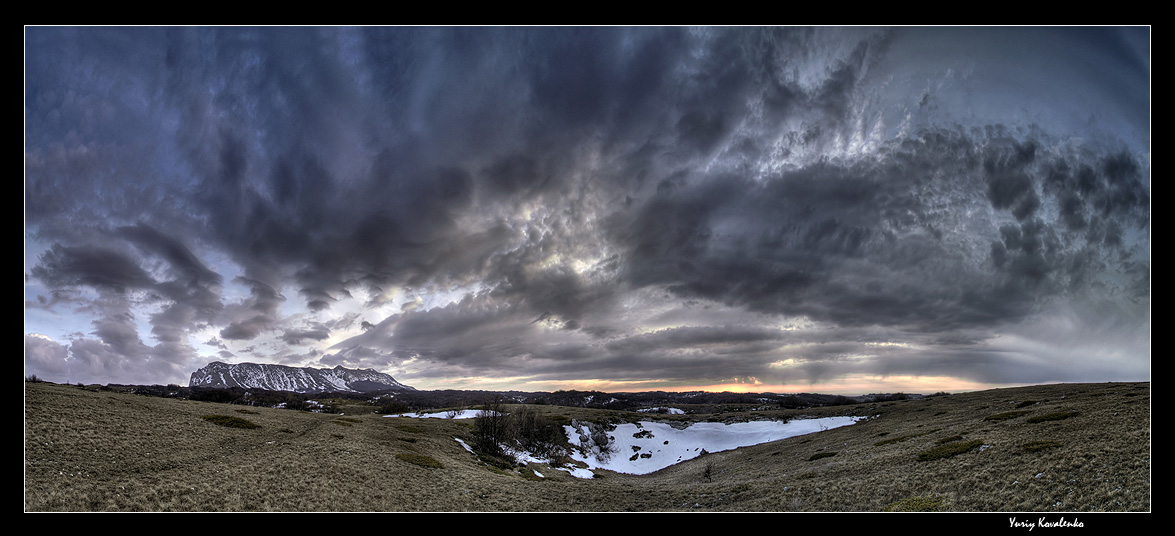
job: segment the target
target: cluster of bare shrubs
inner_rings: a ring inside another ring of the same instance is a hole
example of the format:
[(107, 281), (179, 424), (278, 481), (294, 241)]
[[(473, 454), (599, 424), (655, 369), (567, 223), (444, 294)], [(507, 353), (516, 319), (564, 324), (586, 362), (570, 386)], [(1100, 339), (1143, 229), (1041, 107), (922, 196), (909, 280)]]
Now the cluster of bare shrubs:
[(509, 410), (500, 398), (494, 398), (484, 404), (474, 419), (474, 448), (486, 454), (497, 455), (502, 453), (503, 447), (527, 452), (539, 457), (551, 458), (561, 455), (565, 450), (566, 441), (561, 426), (533, 408), (522, 405)]

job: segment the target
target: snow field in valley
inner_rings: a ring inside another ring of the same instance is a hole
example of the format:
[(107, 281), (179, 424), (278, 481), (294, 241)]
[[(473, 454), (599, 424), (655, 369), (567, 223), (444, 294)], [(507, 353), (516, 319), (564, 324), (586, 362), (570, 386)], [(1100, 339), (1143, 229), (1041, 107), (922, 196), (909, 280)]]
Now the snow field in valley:
[[(729, 424), (705, 422), (679, 429), (664, 423), (646, 421), (621, 424), (608, 432), (610, 452), (603, 453), (591, 440), (592, 431), (582, 424), (563, 426), (573, 450), (570, 457), (587, 465), (589, 469), (575, 468), (555, 468), (581, 478), (592, 478), (592, 469), (605, 469), (626, 474), (647, 474), (699, 456), (704, 452), (719, 452), (821, 431), (853, 424), (863, 417), (829, 417), (814, 419), (799, 419), (788, 421), (753, 421)], [(386, 416), (395, 417), (467, 419), (476, 417), (480, 410), (465, 410), (460, 412), (408, 413)], [(519, 462), (549, 463), (549, 460), (537, 459), (525, 453), (511, 452)], [(457, 439), (468, 451), (473, 450), (461, 440)]]
[(609, 443), (612, 452), (603, 456), (590, 440), (590, 431), (564, 426), (573, 447), (581, 447), (572, 453), (571, 457), (586, 464), (592, 469), (605, 469), (628, 474), (647, 474), (701, 455), (703, 451), (712, 453), (744, 447), (853, 424), (861, 418), (855, 417), (829, 417), (787, 421), (755, 421), (729, 424), (717, 423), (695, 423), (684, 429), (677, 429), (665, 423), (647, 422), (621, 424), (606, 434), (612, 439)]

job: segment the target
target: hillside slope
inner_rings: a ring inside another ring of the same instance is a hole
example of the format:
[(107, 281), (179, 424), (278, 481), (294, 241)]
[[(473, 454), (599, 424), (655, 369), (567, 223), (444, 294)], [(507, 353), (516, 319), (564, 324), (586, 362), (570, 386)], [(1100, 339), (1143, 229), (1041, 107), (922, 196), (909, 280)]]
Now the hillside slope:
[[(854, 425), (725, 452), (709, 454), (645, 476), (597, 471), (598, 478), (584, 480), (544, 465), (507, 469), (486, 465), (453, 438), (471, 438), (472, 422), (446, 419), (384, 418), (362, 407), (348, 408), (346, 416), (149, 397), (30, 381), (25, 390), (25, 511), (881, 511), (893, 505), (914, 504), (958, 512), (1111, 512), (1151, 510), (1150, 383), (1066, 384), (995, 390), (922, 399), (809, 409), (757, 412), (758, 417), (876, 416)], [(531, 406), (554, 418), (653, 419), (681, 420), (685, 417), (550, 406)], [(260, 426), (252, 429), (221, 427), (201, 417), (210, 415), (241, 417)], [(975, 445), (951, 457), (923, 460), (919, 455), (941, 446), (965, 446)], [(714, 417), (748, 418), (743, 414)]]

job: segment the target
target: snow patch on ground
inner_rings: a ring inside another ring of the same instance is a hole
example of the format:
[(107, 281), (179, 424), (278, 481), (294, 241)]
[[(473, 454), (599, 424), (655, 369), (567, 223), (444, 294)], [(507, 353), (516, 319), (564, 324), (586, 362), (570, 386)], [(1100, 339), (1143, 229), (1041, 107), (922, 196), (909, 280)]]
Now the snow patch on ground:
[(485, 410), (461, 410), (457, 411), (446, 411), (429, 413), (419, 412), (404, 413), (400, 414), (385, 415), (385, 417), (400, 417), (423, 418), (465, 419), (470, 419), (476, 417)]
[(570, 457), (586, 464), (592, 469), (605, 469), (628, 474), (647, 474), (699, 456), (704, 452), (720, 452), (853, 424), (861, 417), (828, 417), (828, 418), (781, 421), (756, 421), (730, 424), (716, 423), (696, 423), (680, 430), (664, 423), (644, 422), (622, 424), (609, 432), (611, 452), (602, 452), (590, 441), (586, 429), (564, 426), (572, 446), (578, 448)]
[(685, 411), (677, 408), (661, 407), (657, 407), (653, 408), (648, 408), (638, 409), (637, 412), (648, 413), (662, 413), (667, 414), (682, 415), (686, 413)]

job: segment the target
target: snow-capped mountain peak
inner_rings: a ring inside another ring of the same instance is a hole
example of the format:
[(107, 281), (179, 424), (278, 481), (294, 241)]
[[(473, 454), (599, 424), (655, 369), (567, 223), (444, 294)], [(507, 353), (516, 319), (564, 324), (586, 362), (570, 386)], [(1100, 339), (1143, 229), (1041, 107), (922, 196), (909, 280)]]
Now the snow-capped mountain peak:
[(232, 364), (214, 362), (192, 373), (189, 386), (220, 387), (238, 387), (297, 392), (301, 393), (337, 391), (362, 392), (393, 389), (398, 390), (416, 390), (400, 383), (391, 376), (371, 369), (349, 369), (339, 365), (332, 369), (300, 368), (281, 365), (248, 363)]

